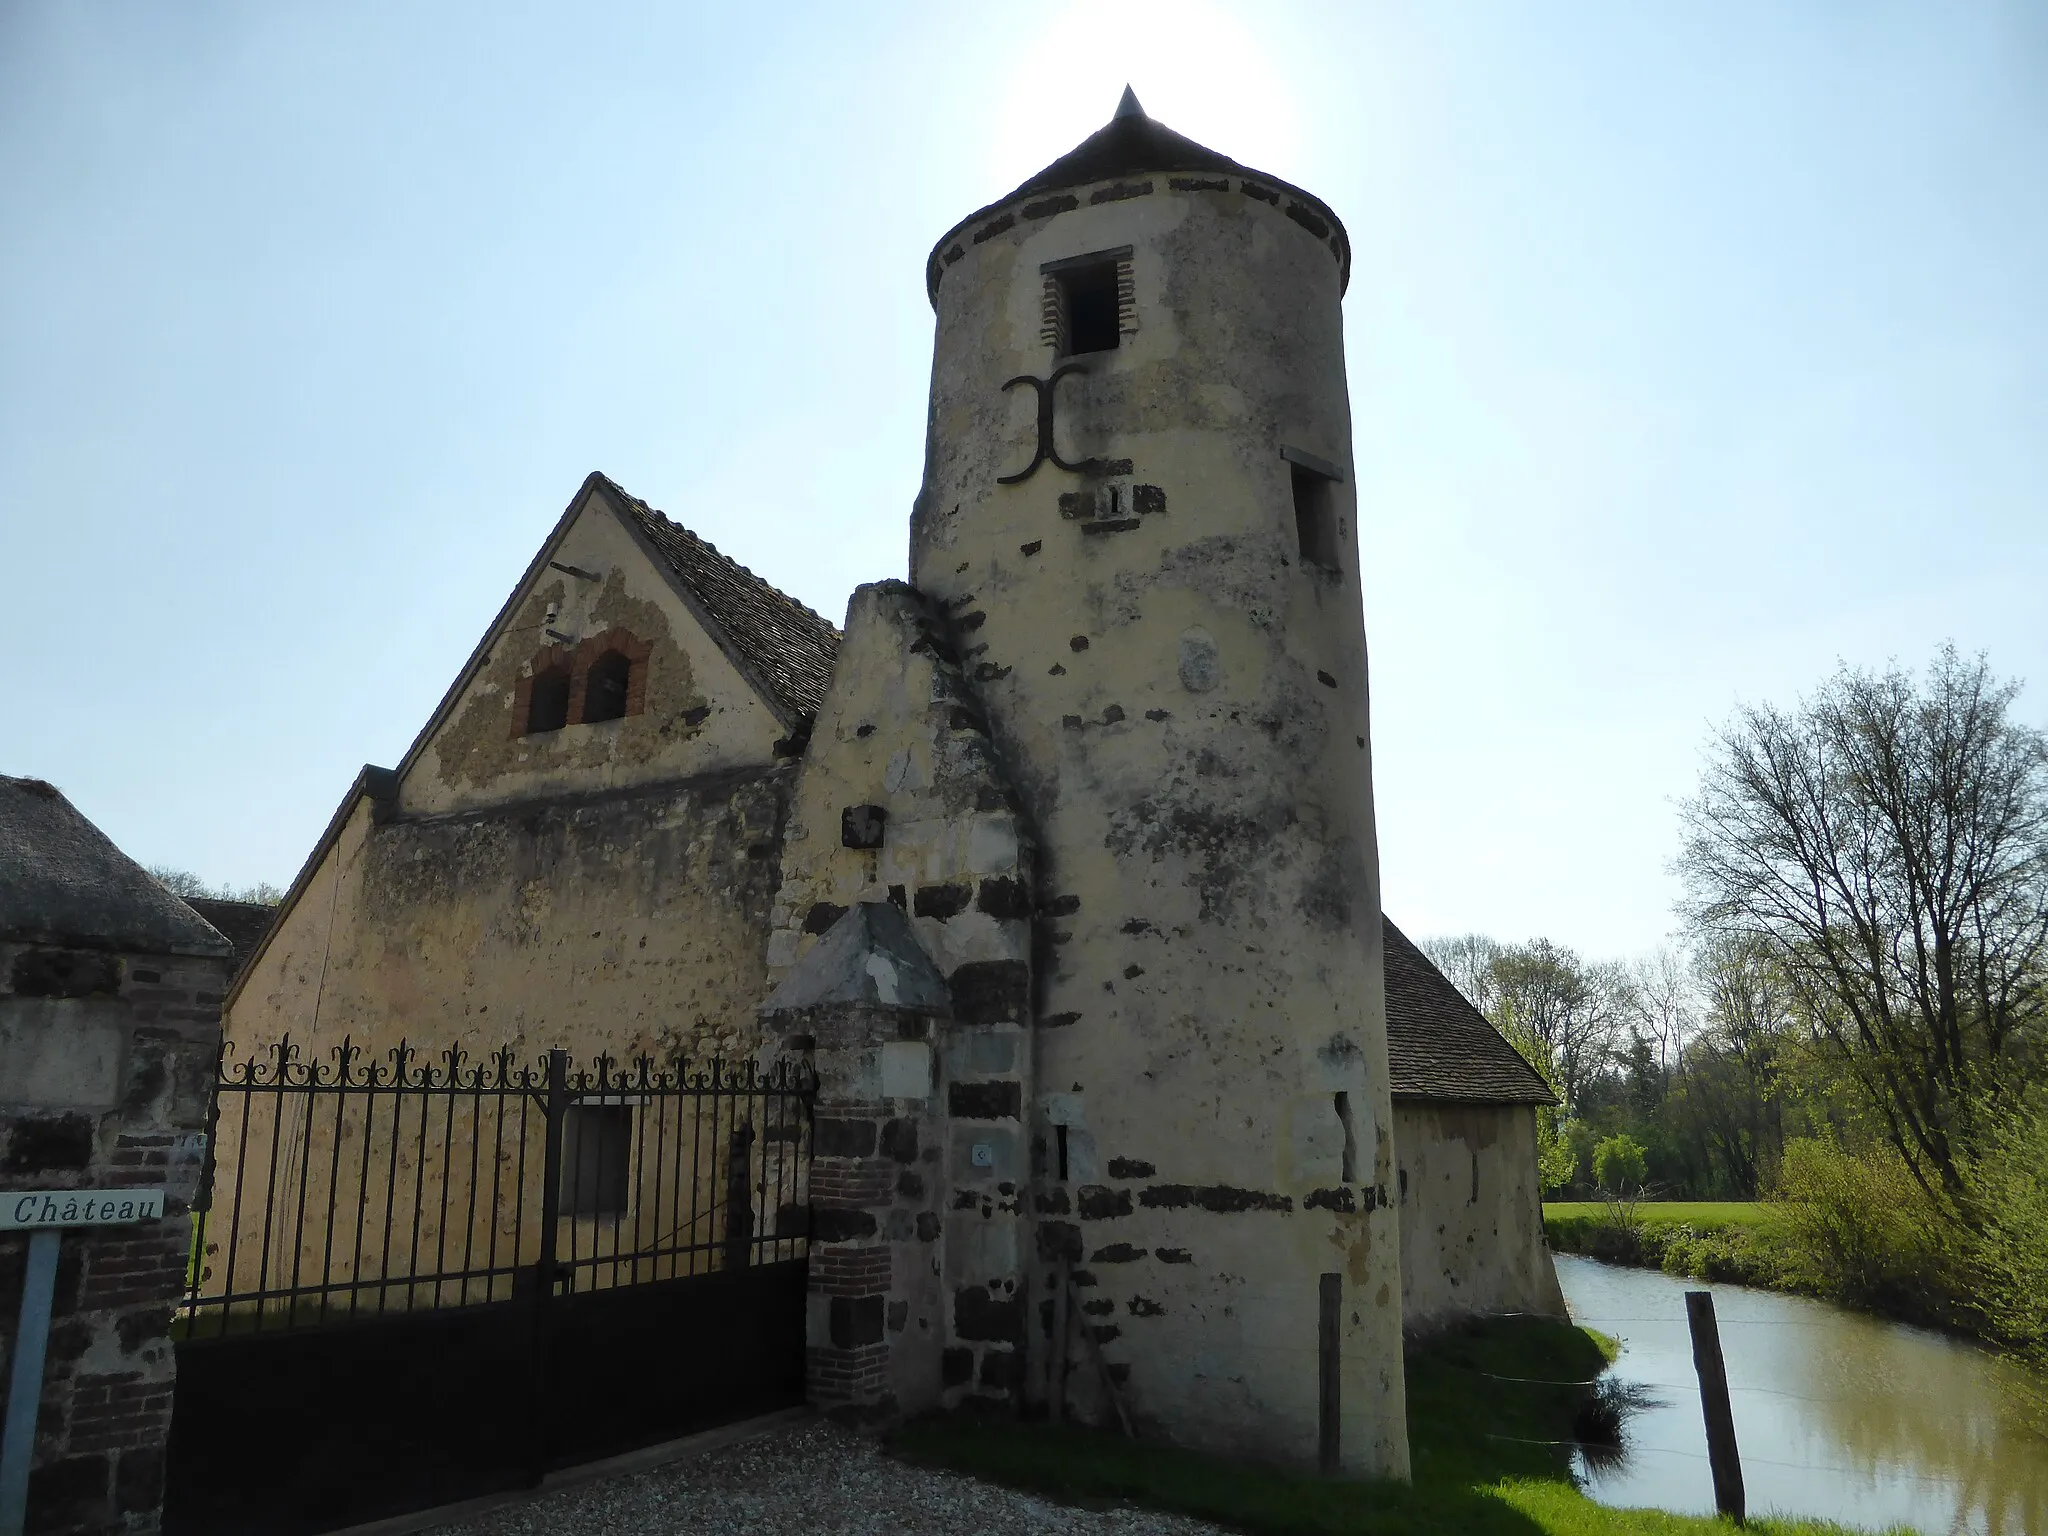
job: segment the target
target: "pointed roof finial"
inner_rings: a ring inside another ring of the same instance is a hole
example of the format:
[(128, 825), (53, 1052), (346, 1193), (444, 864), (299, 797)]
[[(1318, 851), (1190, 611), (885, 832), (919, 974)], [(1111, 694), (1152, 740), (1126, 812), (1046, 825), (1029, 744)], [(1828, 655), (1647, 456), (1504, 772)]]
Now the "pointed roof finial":
[(1113, 117), (1113, 121), (1128, 118), (1145, 118), (1147, 115), (1138, 100), (1128, 82)]

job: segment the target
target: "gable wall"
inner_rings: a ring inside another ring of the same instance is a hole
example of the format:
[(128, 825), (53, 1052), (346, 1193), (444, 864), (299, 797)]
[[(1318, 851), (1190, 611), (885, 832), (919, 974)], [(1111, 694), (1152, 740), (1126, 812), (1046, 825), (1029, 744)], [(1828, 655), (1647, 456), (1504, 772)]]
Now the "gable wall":
[(1399, 1211), (1404, 1327), (1412, 1334), (1430, 1332), (1468, 1316), (1511, 1313), (1564, 1317), (1564, 1304), (1543, 1232), (1532, 1105), (1438, 1104), (1396, 1100), (1393, 1110), (1395, 1155), (1399, 1168)]
[[(595, 574), (590, 581), (544, 565), (489, 640), (483, 663), (403, 773), (399, 804), (408, 813), (449, 812), (558, 794), (623, 788), (736, 768), (771, 764), (788, 729), (699, 624), (669, 579), (595, 491), (566, 529), (551, 559)], [(576, 651), (548, 637), (549, 628), (575, 642), (624, 629), (648, 651), (631, 696), (639, 710), (623, 719), (522, 736), (517, 711), (538, 657)], [(555, 621), (547, 623), (549, 604), (558, 605)]]

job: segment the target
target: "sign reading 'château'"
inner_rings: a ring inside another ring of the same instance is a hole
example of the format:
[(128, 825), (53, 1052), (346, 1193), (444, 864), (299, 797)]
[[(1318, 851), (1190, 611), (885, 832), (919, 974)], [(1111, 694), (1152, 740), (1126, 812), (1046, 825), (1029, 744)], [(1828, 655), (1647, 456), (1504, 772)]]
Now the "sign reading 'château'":
[(58, 1191), (0, 1191), (0, 1231), (115, 1224), (160, 1219), (164, 1212), (164, 1189), (133, 1189)]

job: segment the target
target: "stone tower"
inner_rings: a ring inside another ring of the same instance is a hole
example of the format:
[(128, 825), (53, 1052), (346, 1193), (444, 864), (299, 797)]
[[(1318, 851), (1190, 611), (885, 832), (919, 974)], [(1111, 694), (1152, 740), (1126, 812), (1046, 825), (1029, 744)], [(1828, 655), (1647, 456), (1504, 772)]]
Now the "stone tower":
[[(949, 617), (1037, 850), (1030, 1136), (1035, 1304), (1065, 1261), (1129, 1409), (1182, 1442), (1360, 1474), (1407, 1474), (1401, 1317), (1367, 689), (1340, 305), (1351, 255), (1344, 227), (1321, 201), (1154, 123), (1129, 91), (1106, 128), (938, 241), (927, 270), (937, 320), (925, 477), (912, 525), (911, 582)], [(1031, 1346), (1043, 1355), (1050, 1307), (1034, 1305)]]

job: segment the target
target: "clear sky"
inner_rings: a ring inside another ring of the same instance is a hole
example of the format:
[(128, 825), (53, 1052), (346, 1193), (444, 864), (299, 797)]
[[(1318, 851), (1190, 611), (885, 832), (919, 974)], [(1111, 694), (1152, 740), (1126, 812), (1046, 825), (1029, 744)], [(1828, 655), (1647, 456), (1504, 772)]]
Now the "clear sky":
[(0, 713), (0, 771), (51, 778), (132, 855), (225, 882), (289, 882), (361, 763), (395, 764), (585, 473), (597, 467), (836, 621), (855, 583), (904, 573), (932, 337), (921, 263), (939, 233), (1106, 122), (1127, 79), (1154, 117), (1228, 154), (1314, 190), (1346, 219), (1357, 255), (1346, 304), (1386, 907), (1412, 933), (1546, 934), (1600, 956), (1643, 950), (1670, 930), (1675, 818), (1709, 727), (1742, 701), (1790, 701), (1836, 663), (1922, 662), (1947, 638), (2032, 681), (2022, 712), (2048, 717), (2048, 5), (1832, 3), (773, 5), (0, 2), (0, 534), (16, 659)]

